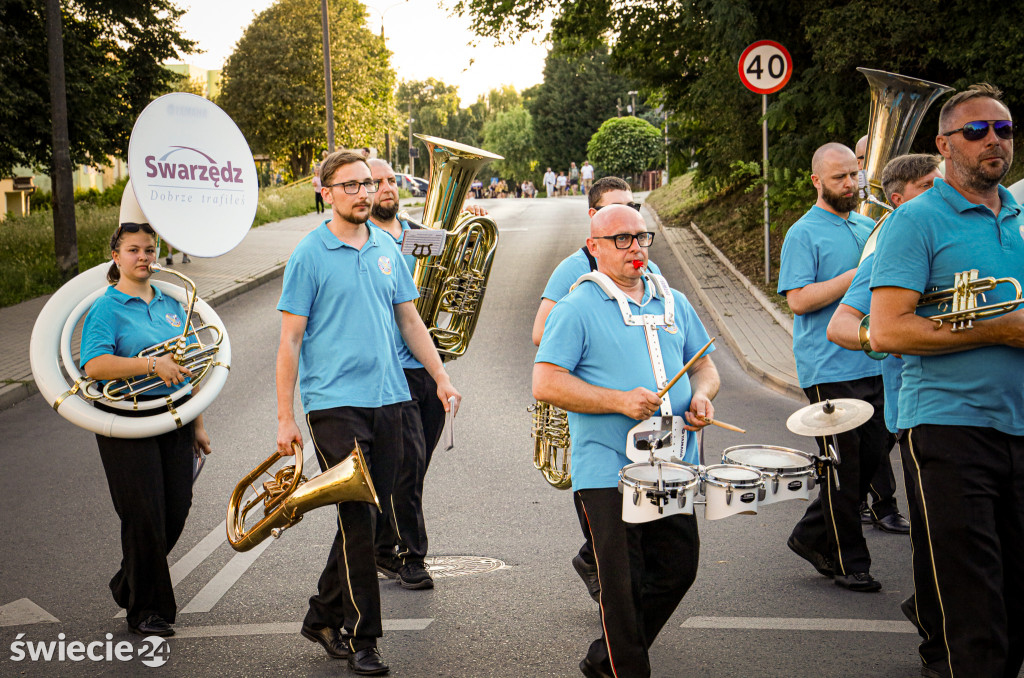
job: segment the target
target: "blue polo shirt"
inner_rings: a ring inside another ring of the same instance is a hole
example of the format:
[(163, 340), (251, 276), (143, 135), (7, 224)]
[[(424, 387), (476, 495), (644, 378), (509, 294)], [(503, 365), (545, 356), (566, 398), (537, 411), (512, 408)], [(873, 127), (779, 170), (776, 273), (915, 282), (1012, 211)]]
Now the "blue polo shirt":
[[(898, 409), (897, 405), (902, 378), (903, 361), (892, 354), (881, 361), (884, 397), (884, 418), (887, 429), (893, 433), (898, 433), (897, 418)], [(873, 262), (875, 254), (871, 252), (858, 267), (853, 281), (841, 302), (865, 315), (869, 315), (871, 297), (870, 282)]]
[[(566, 295), (579, 278), (592, 270), (587, 256), (581, 249), (577, 249), (560, 263), (552, 273), (541, 297), (557, 302)], [(650, 259), (647, 264), (651, 273), (660, 274), (660, 269)]]
[[(919, 292), (953, 287), (955, 273), (977, 268), (981, 277), (1010, 277), (1024, 281), (1024, 221), (1020, 206), (1006, 189), (999, 187), (1002, 208), (996, 216), (987, 207), (972, 203), (941, 179), (936, 179), (932, 189), (905, 204), (889, 218), (880, 231), (870, 287), (894, 286)], [(904, 355), (903, 385), (900, 392), (898, 421), (901, 429), (923, 424), (934, 424), (991, 427), (1012, 435), (1024, 435), (1024, 350), (1005, 346), (993, 346), (935, 356)], [(979, 305), (1009, 300), (1014, 296), (1011, 285), (998, 285)], [(936, 307), (918, 308), (918, 315), (935, 315)]]
[[(778, 288), (780, 294), (814, 283), (832, 279), (849, 270), (857, 267), (862, 249), (873, 227), (873, 221), (852, 211), (846, 220), (818, 206), (814, 206), (787, 231), (782, 249)], [(847, 381), (881, 374), (881, 366), (862, 352), (849, 351), (829, 341), (825, 330), (840, 301), (836, 301), (816, 311), (794, 316), (793, 347), (800, 387), (807, 388), (817, 384)]]
[[(395, 331), (396, 343), (399, 359), (403, 369), (420, 369), (424, 367), (414, 356), (401, 335), (396, 325)], [(399, 220), (402, 230), (402, 234), (400, 238), (396, 240), (389, 232), (382, 229), (371, 221), (366, 222), (392, 239), (400, 251), (405, 232), (411, 229), (407, 221)], [(416, 259), (412, 254), (400, 256), (401, 257), (411, 275), (415, 269)]]
[[(139, 297), (127, 295), (111, 285), (94, 303), (87, 314), (83, 325), (80, 356), (80, 365), (84, 368), (85, 364), (96, 357), (109, 354), (121, 357), (134, 357), (145, 348), (181, 335), (186, 312), (177, 300), (164, 294), (158, 287), (153, 286), (154, 297), (148, 304)], [(167, 395), (179, 389), (181, 385), (170, 387), (162, 385), (147, 392), (147, 395)]]
[[(628, 390), (641, 386), (657, 392), (643, 327), (625, 325), (617, 303), (596, 284), (588, 282), (580, 285), (556, 304), (548, 317), (543, 338), (534, 361), (558, 365), (589, 384), (620, 390)], [(639, 422), (620, 414), (582, 414), (569, 411), (568, 416), (572, 446), (571, 475), (574, 490), (617, 487), (619, 470), (631, 462), (625, 454), (628, 431)], [(673, 289), (675, 304), (675, 326), (659, 329), (659, 340), (668, 377), (672, 377), (696, 354), (709, 338), (695, 311), (683, 294)], [(669, 392), (674, 414), (681, 416), (688, 410), (692, 394), (689, 380), (681, 377)], [(664, 301), (659, 297), (652, 298), (648, 289), (641, 306), (629, 301), (633, 313), (660, 314), (664, 312)], [(684, 460), (694, 464), (698, 463), (696, 437), (688, 432)], [(712, 345), (704, 355), (714, 350)]]
[(396, 350), (394, 305), (415, 299), (417, 293), (397, 246), (377, 228), (370, 228), (368, 241), (359, 250), (342, 242), (329, 230), (326, 221), (300, 241), (292, 254), (285, 269), (282, 294), (277, 309), (308, 318), (299, 355), (299, 379), (301, 399), (305, 412), (343, 406), (378, 407), (408, 400), (410, 396)]

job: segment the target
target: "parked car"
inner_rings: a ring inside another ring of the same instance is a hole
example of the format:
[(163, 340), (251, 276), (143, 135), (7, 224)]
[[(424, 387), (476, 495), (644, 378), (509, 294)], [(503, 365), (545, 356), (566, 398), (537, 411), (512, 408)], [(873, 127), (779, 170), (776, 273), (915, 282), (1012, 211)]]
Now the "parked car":
[[(398, 182), (398, 187), (402, 189), (408, 190), (413, 197), (424, 197), (426, 193), (426, 183), (425, 181), (404, 173), (396, 173), (396, 178)], [(423, 184), (418, 183), (423, 181)]]

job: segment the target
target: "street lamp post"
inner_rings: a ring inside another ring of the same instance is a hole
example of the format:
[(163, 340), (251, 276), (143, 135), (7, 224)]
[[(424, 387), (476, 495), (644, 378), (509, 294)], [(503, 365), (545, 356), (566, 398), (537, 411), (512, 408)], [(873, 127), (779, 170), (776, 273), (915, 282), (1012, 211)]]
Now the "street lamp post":
[(631, 98), (631, 115), (635, 116), (637, 115), (636, 102), (636, 98), (639, 92), (635, 90), (632, 90), (627, 93)]
[(331, 71), (329, 31), (327, 7), (327, 0), (321, 0), (322, 28), (324, 71), (326, 98), (326, 110), (328, 145), (328, 151), (333, 153), (335, 149), (334, 130), (334, 122), (332, 92), (332, 80)]
[(410, 176), (415, 176), (414, 170), (415, 158), (413, 154), (413, 136), (412, 125), (415, 121), (412, 116), (412, 105), (410, 100), (408, 107), (408, 114), (409, 116), (407, 120), (409, 136), (408, 144), (409, 152), (409, 172)]

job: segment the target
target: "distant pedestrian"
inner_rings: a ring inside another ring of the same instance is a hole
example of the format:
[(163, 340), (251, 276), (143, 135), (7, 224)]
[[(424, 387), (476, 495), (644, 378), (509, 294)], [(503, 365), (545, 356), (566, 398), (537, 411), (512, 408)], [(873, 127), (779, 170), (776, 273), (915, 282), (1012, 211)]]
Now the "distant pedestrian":
[[(171, 245), (165, 241), (161, 241), (161, 249), (166, 244), (167, 251), (167, 255), (165, 259), (165, 265), (169, 266), (173, 265), (173, 255), (176, 250)], [(192, 261), (186, 253), (182, 252), (182, 257), (181, 264), (187, 264)]]
[(320, 173), (320, 165), (318, 164), (314, 166), (312, 179), (311, 180), (314, 189), (315, 197), (315, 206), (317, 214), (323, 213), (325, 210), (322, 192), (322, 183), (319, 175)]
[(568, 179), (564, 171), (560, 171), (556, 179), (556, 194), (560, 197), (566, 195), (567, 185)]
[(568, 177), (570, 193), (575, 196), (579, 188), (580, 178), (580, 172), (575, 162), (571, 162)]
[(546, 173), (543, 176), (542, 182), (544, 185), (547, 197), (553, 197), (555, 190), (556, 176), (550, 167), (547, 167)]
[(584, 162), (580, 170), (582, 185), (582, 190), (584, 194), (588, 194), (593, 184), (594, 178), (594, 167), (587, 161)]

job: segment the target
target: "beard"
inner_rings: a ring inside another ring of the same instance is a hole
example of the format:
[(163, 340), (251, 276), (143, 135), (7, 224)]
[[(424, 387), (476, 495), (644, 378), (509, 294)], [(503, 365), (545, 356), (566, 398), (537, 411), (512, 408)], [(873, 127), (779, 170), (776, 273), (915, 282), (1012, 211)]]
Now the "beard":
[(366, 223), (366, 217), (357, 215), (356, 211), (359, 207), (353, 207), (351, 211), (347, 212), (343, 212), (339, 210), (336, 210), (336, 214), (343, 220), (354, 225), (358, 225)]
[(859, 201), (858, 197), (855, 193), (849, 196), (844, 196), (829, 190), (826, 186), (822, 185), (822, 199), (838, 213), (843, 213), (853, 211), (857, 206)]
[(997, 157), (1003, 160), (1002, 167), (998, 169), (986, 166), (981, 159), (972, 161), (951, 142), (950, 147), (951, 156), (948, 163), (960, 184), (968, 189), (978, 193), (984, 193), (989, 191), (999, 184), (1008, 172), (1012, 163), (1012, 147), (1008, 154), (999, 149), (995, 149), (986, 155), (985, 160)]
[(396, 200), (390, 207), (386, 207), (376, 202), (372, 204), (370, 212), (372, 219), (383, 221), (390, 221), (395, 218), (399, 210), (399, 205)]

